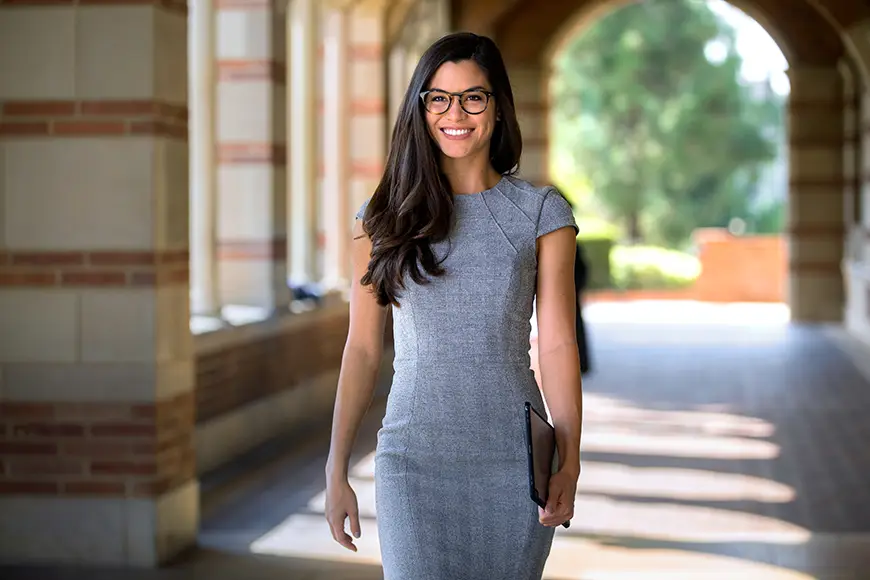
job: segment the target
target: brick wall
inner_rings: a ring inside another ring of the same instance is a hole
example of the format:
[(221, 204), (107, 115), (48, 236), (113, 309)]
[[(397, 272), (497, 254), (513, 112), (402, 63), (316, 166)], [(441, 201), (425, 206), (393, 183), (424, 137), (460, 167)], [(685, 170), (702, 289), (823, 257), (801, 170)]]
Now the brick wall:
[(694, 287), (695, 300), (718, 302), (783, 302), (787, 300), (788, 260), (787, 240), (781, 236), (756, 236), (736, 237), (725, 235), (698, 239), (702, 271)]
[(339, 368), (347, 334), (349, 318), (345, 308), (338, 312), (320, 316), (296, 315), (304, 318), (294, 325), (291, 321), (259, 336), (230, 342), (213, 350), (198, 353), (196, 363), (196, 403), (198, 423), (210, 420), (258, 400), (291, 389), (322, 374)]
[(695, 241), (698, 245), (701, 274), (692, 287), (673, 290), (633, 290), (624, 292), (607, 290), (588, 293), (586, 302), (640, 300), (694, 300), (714, 302), (787, 302), (788, 279), (787, 240), (781, 236), (751, 236), (735, 237), (720, 229), (705, 229), (696, 232)]
[(164, 493), (193, 478), (195, 470), (193, 443), (193, 397), (189, 392), (154, 404), (96, 403), (70, 403), (0, 402), (0, 494), (72, 495), (107, 495), (150, 497)]
[[(347, 335), (349, 316), (347, 304), (338, 302), (304, 314), (289, 314), (249, 325), (218, 331), (197, 337), (196, 390), (196, 448), (198, 473), (205, 473), (221, 466), (272, 438), (298, 433), (305, 438), (305, 431), (328, 425), (331, 420), (343, 351)], [(388, 393), (391, 359), (392, 332), (389, 320), (385, 337), (385, 354), (376, 391), (376, 398)]]

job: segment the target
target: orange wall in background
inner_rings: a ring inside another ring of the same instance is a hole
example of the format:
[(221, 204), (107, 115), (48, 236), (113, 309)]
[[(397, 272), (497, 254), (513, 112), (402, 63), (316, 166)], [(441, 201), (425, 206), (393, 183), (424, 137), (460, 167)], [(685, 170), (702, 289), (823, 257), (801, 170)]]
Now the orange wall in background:
[(646, 290), (616, 291), (609, 290), (590, 292), (586, 297), (586, 302), (640, 300), (693, 300), (713, 302), (787, 302), (788, 251), (786, 237), (777, 235), (761, 236), (733, 236), (723, 229), (702, 229), (695, 232), (694, 238), (698, 247), (702, 271), (694, 285), (690, 288), (675, 290)]

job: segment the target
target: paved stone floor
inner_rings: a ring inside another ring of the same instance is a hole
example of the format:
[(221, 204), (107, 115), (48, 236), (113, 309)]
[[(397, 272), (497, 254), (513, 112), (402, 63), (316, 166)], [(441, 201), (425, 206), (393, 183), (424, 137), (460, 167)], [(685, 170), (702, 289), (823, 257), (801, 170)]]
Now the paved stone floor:
[[(572, 528), (558, 531), (546, 572), (549, 580), (683, 579), (870, 580), (870, 348), (854, 343), (835, 328), (787, 325), (787, 311), (775, 305), (596, 304), (587, 309), (596, 372), (585, 381), (586, 403), (582, 471)], [(354, 461), (353, 483), (360, 500), (364, 528), (358, 555), (346, 552), (331, 541), (322, 514), (323, 468), (329, 432), (314, 433), (308, 442), (274, 443), (247, 461), (204, 480), (203, 527), (199, 549), (170, 568), (156, 572), (0, 569), (0, 577), (48, 580), (263, 579), (381, 579), (373, 495), (372, 454), (382, 407), (379, 403), (367, 416)]]

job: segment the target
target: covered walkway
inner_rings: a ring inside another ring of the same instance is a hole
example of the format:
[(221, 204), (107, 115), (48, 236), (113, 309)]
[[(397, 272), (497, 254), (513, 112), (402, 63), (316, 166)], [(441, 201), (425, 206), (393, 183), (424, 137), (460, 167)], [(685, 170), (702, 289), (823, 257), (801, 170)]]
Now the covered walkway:
[[(870, 562), (870, 490), (865, 481), (870, 469), (870, 424), (865, 420), (870, 401), (870, 360), (861, 357), (861, 347), (837, 328), (788, 325), (781, 306), (638, 303), (631, 305), (598, 304), (589, 308), (598, 374), (587, 382), (583, 472), (578, 490), (577, 516), (570, 530), (559, 530), (545, 577), (555, 580), (638, 578), (806, 580), (865, 580)], [(353, 483), (360, 500), (364, 528), (358, 555), (347, 552), (332, 542), (322, 516), (323, 466), (328, 443), (328, 429), (313, 430), (303, 444), (284, 440), (261, 448), (252, 458), (203, 480), (204, 511), (198, 551), (158, 574), (105, 572), (105, 578), (156, 579), (173, 577), (319, 580), (380, 578), (370, 459), (383, 404), (376, 404), (367, 417), (353, 471)], [(101, 580), (104, 576), (69, 573), (62, 576), (41, 575), (43, 579)]]
[[(492, 35), (504, 50), (524, 139), (520, 177), (548, 183), (549, 65), (565, 39), (621, 0), (67, 0), (0, 0), (0, 563), (131, 568), (122, 577), (152, 577), (138, 568), (159, 568), (200, 542), (194, 557), (152, 574), (244, 578), (286, 576), (288, 565), (308, 566), (323, 578), (354, 578), (326, 568), (337, 553), (318, 514), (325, 440), (348, 323), (348, 248), (352, 216), (380, 178), (395, 113), (421, 51), (448, 30), (470, 30)], [(607, 570), (677, 570), (684, 566), (789, 579), (788, 570), (830, 570), (857, 562), (868, 525), (868, 385), (844, 352), (870, 360), (870, 6), (859, 0), (734, 0), (773, 35), (790, 63), (789, 131), (788, 304), (792, 322), (743, 327), (733, 321), (757, 322), (760, 312), (681, 303), (659, 320), (642, 323), (635, 306), (593, 307), (597, 375), (589, 380), (585, 467), (576, 526), (559, 534), (550, 571), (552, 578), (605, 578)], [(357, 484), (371, 513), (370, 439), (361, 441)], [(363, 552), (350, 566), (377, 575), (374, 527), (368, 523)]]

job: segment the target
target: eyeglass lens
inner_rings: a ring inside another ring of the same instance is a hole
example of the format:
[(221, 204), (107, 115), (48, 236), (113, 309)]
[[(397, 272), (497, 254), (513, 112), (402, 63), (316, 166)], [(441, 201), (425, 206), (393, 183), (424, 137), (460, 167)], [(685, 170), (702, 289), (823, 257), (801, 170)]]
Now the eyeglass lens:
[[(462, 93), (460, 100), (460, 105), (468, 114), (477, 114), (481, 113), (486, 109), (488, 99), (487, 94), (481, 91), (471, 91)], [(438, 91), (432, 91), (425, 95), (424, 102), (427, 109), (430, 113), (437, 114), (442, 114), (447, 111), (452, 101), (452, 96), (446, 92)]]

